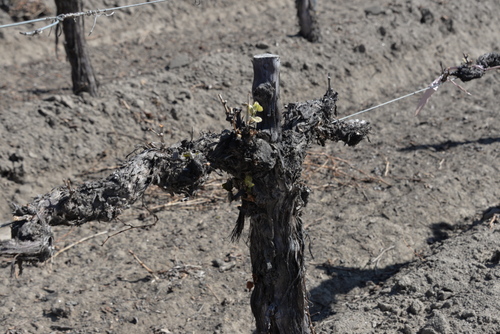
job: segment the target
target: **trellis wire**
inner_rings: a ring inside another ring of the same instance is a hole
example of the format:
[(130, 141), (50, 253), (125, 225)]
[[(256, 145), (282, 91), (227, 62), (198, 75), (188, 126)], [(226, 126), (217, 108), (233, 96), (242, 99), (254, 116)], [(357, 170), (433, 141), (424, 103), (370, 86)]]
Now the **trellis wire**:
[(408, 94), (401, 96), (389, 101), (368, 108), (354, 113), (343, 117), (336, 120), (335, 123), (355, 116), (372, 110), (392, 103), (403, 99), (414, 95), (427, 90), (430, 89), (434, 89), (440, 86), (443, 82), (439, 82), (439, 83), (434, 84), (418, 90)]
[[(154, 0), (152, 1), (110, 8), (93, 10), (82, 12), (63, 14), (53, 17), (48, 17), (13, 23), (4, 25), (0, 25), (0, 29), (4, 28), (11, 27), (44, 21), (54, 21), (48, 25), (38, 29), (32, 31), (26, 32), (19, 32), (24, 35), (31, 36), (41, 34), (45, 30), (54, 26), (55, 26), (63, 21), (68, 18), (74, 18), (82, 16), (95, 16), (94, 26), (95, 26), (95, 22), (99, 16), (103, 15), (110, 16), (114, 14), (114, 11), (129, 8), (141, 6), (156, 3), (165, 2), (168, 0)], [(92, 27), (91, 33), (93, 29)]]
[[(19, 32), (24, 35), (31, 36), (41, 34), (43, 31), (56, 25), (68, 18), (74, 18), (82, 16), (95, 16), (94, 23), (91, 29), (90, 33), (92, 33), (96, 23), (97, 18), (102, 15), (110, 16), (113, 15), (115, 10), (118, 10), (135, 7), (162, 2), (166, 2), (168, 0), (152, 0), (152, 1), (103, 9), (91, 10), (82, 12), (63, 14), (53, 17), (48, 17), (13, 23), (4, 25), (0, 25), (0, 29), (44, 21), (53, 21), (51, 24), (35, 30), (27, 32)], [(443, 82), (441, 81), (437, 83), (434, 83), (426, 87), (405, 95), (401, 96), (389, 101), (379, 104), (343, 117), (336, 120), (335, 122), (337, 122), (371, 111), (378, 108), (398, 101), (430, 89), (435, 89), (440, 86)], [(456, 79), (454, 78), (450, 80)]]

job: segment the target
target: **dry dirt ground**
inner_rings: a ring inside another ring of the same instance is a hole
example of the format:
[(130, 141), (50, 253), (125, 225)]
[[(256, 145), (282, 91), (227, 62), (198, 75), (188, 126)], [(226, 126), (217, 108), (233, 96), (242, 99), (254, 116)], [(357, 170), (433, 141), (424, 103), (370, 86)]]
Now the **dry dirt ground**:
[[(219, 131), (227, 126), (217, 95), (221, 94), (234, 107), (246, 102), (252, 85), (252, 55), (269, 52), (281, 55), (282, 103), (314, 99), (325, 93), (327, 73), (331, 73), (333, 88), (339, 92), (339, 114), (343, 116), (425, 87), (440, 74), (440, 66), (458, 65), (466, 52), (473, 59), (487, 52), (499, 52), (500, 4), (497, 0), (417, 1), (318, 1), (323, 41), (315, 45), (293, 35), (298, 31), (293, 1), (195, 0), (166, 2), (117, 12), (111, 17), (100, 17), (88, 40), (92, 62), (101, 84), (99, 98), (71, 95), (70, 69), (61, 46), (55, 47), (53, 33), (30, 38), (18, 34), (35, 26), (0, 29), (0, 222), (10, 221), (11, 203), (23, 204), (69, 179), (74, 184), (108, 175), (136, 146), (159, 139), (147, 129), (165, 125), (166, 139), (170, 144), (205, 131)], [(500, 333), (500, 220), (498, 216), (500, 192), (500, 131), (498, 103), (500, 76), (499, 71), (487, 73), (483, 78), (462, 85), (473, 95), (467, 95), (450, 83), (441, 87), (418, 117), (413, 117), (419, 96), (414, 96), (358, 116), (374, 126), (369, 140), (352, 149), (336, 143), (310, 148), (303, 176), (313, 191), (304, 215), (310, 250), (307, 254), (307, 282), (316, 333)], [(172, 197), (155, 189), (114, 223), (94, 222), (78, 228), (56, 228), (56, 250), (63, 251), (48, 264), (27, 266), (20, 278), (10, 278), (10, 259), (0, 261), (0, 333), (252, 333), (254, 327), (246, 284), (252, 277), (246, 238), (234, 244), (228, 239), (237, 215), (236, 203), (228, 203), (220, 187), (225, 175), (216, 175), (195, 198)], [(126, 4), (133, 1), (85, 1), (86, 10)], [(156, 225), (107, 237), (130, 226), (153, 224), (152, 210), (160, 218)], [(0, 10), (0, 25), (12, 22), (8, 14)], [(95, 236), (66, 250), (64, 248), (90, 235)], [(92, 18), (85, 19), (88, 30), (93, 24)], [(153, 271), (147, 272), (134, 255)], [(46, 1), (53, 14), (55, 5)]]

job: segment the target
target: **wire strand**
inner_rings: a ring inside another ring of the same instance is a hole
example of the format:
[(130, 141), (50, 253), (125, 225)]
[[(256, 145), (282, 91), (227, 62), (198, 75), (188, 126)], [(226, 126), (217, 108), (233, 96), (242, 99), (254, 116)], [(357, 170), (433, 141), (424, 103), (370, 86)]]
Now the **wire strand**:
[(26, 24), (38, 22), (44, 21), (51, 20), (55, 19), (55, 17), (45, 17), (43, 18), (35, 19), (27, 21), (18, 22), (9, 24), (1, 25), (0, 24), (0, 29), (3, 28), (12, 27)]
[(355, 116), (372, 110), (389, 104), (403, 99), (414, 95), (427, 90), (430, 89), (434, 89), (438, 87), (443, 83), (439, 81), (439, 83), (431, 85), (408, 94), (399, 97), (389, 101), (383, 103), (354, 113), (343, 117), (336, 120), (334, 123), (350, 118)]
[(56, 16), (52, 17), (48, 17), (42, 18), (19, 22), (4, 25), (0, 25), (0, 29), (44, 21), (55, 21), (48, 25), (32, 31), (26, 32), (21, 32), (21, 34), (30, 36), (34, 35), (39, 34), (44, 30), (54, 26), (58, 24), (68, 18), (73, 18), (83, 16), (89, 16), (103, 14), (114, 11), (129, 8), (135, 7), (162, 2), (166, 2), (168, 0), (154, 0), (152, 1), (139, 3), (137, 4), (126, 5), (122, 6), (103, 9), (91, 10), (83, 12), (71, 13), (63, 14)]

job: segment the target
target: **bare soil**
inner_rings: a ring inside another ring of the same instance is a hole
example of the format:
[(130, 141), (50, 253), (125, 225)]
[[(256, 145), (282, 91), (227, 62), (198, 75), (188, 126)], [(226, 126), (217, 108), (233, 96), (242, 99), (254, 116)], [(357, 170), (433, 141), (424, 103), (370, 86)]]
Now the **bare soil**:
[[(73, 184), (108, 175), (138, 145), (160, 140), (148, 129), (164, 127), (168, 144), (197, 135), (202, 131), (219, 131), (227, 127), (217, 95), (221, 93), (232, 107), (246, 102), (252, 85), (252, 55), (268, 52), (281, 55), (282, 103), (302, 101), (323, 96), (330, 72), (334, 89), (339, 92), (339, 116), (344, 116), (425, 87), (440, 74), (440, 66), (459, 65), (465, 52), (473, 59), (487, 52), (499, 52), (500, 3), (494, 0), (484, 1), (318, 1), (323, 41), (314, 45), (294, 35), (298, 30), (293, 1), (170, 1), (121, 11), (110, 17), (99, 17), (93, 33), (88, 38), (92, 62), (101, 84), (99, 98), (72, 95), (70, 73), (62, 45), (55, 46), (53, 33), (29, 38), (18, 34), (40, 25), (0, 29), (0, 222), (9, 221), (12, 203), (23, 204), (70, 179)], [(413, 96), (359, 116), (373, 124), (371, 137), (353, 149), (336, 143), (310, 149), (303, 177), (313, 191), (303, 217), (308, 234), (307, 277), (312, 316), (318, 333), (500, 333), (500, 217), (500, 132), (499, 115), (500, 75), (497, 71), (463, 85), (472, 95), (468, 95), (450, 83), (440, 87), (418, 118), (413, 115), (420, 96)], [(221, 186), (225, 175), (215, 175), (196, 198), (173, 197), (155, 189), (113, 223), (94, 222), (78, 228), (56, 228), (56, 248), (62, 252), (48, 264), (27, 266), (21, 276), (11, 279), (10, 258), (0, 261), (0, 333), (252, 333), (254, 327), (247, 282), (252, 280), (248, 248), (245, 239), (233, 244), (229, 237), (237, 216), (236, 203), (228, 203)], [(133, 1), (91, 1), (85, 1), (86, 10), (125, 4)], [(115, 234), (131, 226), (154, 224), (153, 211), (158, 218), (156, 225)], [(0, 25), (12, 22), (10, 15), (0, 10)], [(65, 250), (68, 245), (101, 232), (105, 232)], [(10, 232), (4, 227), (0, 233), (6, 239)], [(86, 18), (89, 31), (94, 19)]]

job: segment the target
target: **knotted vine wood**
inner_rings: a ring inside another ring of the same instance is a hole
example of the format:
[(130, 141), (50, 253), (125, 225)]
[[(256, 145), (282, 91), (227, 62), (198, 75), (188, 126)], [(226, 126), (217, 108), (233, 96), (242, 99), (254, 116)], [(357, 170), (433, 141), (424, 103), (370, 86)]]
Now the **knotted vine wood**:
[(231, 123), (231, 130), (226, 130), (219, 134), (207, 133), (192, 141), (186, 140), (167, 148), (163, 143), (151, 143), (138, 150), (119, 168), (105, 179), (87, 182), (77, 187), (61, 186), (23, 206), (16, 206), (11, 224), (12, 239), (0, 242), (0, 254), (10, 256), (20, 265), (25, 261), (46, 261), (53, 253), (53, 225), (80, 225), (93, 220), (111, 222), (142, 196), (149, 186), (156, 185), (171, 193), (194, 194), (213, 170), (223, 170), (232, 176), (224, 185), (232, 199), (241, 201), (238, 218), (232, 233), (233, 239), (238, 239), (243, 231), (246, 217), (250, 223), (250, 248), (254, 286), (251, 304), (256, 320), (257, 333), (314, 333), (308, 310), (304, 263), (304, 235), (301, 210), (307, 204), (309, 189), (301, 180), (302, 165), (308, 147), (313, 144), (324, 145), (326, 141), (341, 141), (354, 146), (367, 136), (371, 126), (366, 122), (357, 120), (347, 122), (335, 120), (337, 95), (329, 86), (324, 96), (318, 99), (301, 103), (288, 104), (283, 111), (279, 103), (279, 56), (262, 54), (254, 59), (255, 78), (253, 88), (254, 98), (266, 108), (262, 112), (262, 124), (251, 123), (242, 109), (225, 107), (227, 120)]

